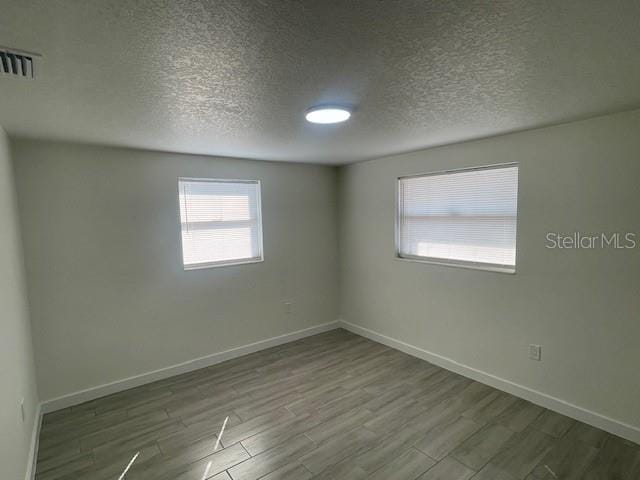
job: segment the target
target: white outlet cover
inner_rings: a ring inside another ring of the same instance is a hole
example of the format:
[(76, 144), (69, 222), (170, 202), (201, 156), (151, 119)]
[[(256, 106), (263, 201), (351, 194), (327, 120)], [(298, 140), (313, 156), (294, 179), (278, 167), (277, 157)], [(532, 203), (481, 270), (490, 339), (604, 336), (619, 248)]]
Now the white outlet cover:
[(533, 360), (540, 361), (541, 359), (541, 345), (531, 344), (529, 346), (529, 358)]

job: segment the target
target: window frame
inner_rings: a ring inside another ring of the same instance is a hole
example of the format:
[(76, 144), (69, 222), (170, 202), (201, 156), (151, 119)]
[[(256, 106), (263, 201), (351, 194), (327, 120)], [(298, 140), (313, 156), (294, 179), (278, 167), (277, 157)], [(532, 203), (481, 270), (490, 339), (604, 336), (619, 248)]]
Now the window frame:
[[(184, 271), (198, 270), (223, 267), (253, 264), (264, 262), (263, 228), (262, 221), (262, 208), (261, 193), (262, 189), (261, 180), (221, 178), (195, 177), (189, 177), (179, 176), (177, 179), (178, 224), (180, 244), (180, 258)], [(257, 243), (260, 255), (256, 257), (249, 258), (199, 263), (189, 265), (185, 264), (184, 253), (182, 223), (180, 204), (180, 195), (181, 197), (180, 185), (182, 181), (189, 182), (218, 183), (232, 183), (253, 184), (257, 185), (256, 206)]]
[(411, 255), (403, 255), (400, 251), (400, 233), (401, 227), (400, 223), (402, 212), (401, 190), (400, 186), (403, 179), (460, 173), (473, 171), (517, 167), (518, 195), (519, 196), (520, 174), (520, 166), (518, 162), (504, 163), (470, 167), (465, 167), (414, 174), (400, 176), (396, 178), (395, 193), (396, 204), (395, 209), (395, 243), (394, 247), (395, 251), (394, 259), (402, 261), (435, 265), (510, 274), (516, 274), (518, 252), (517, 245), (517, 239), (519, 215), (519, 198), (516, 201), (516, 242), (515, 247), (516, 259), (513, 266), (508, 265), (433, 257), (427, 257)]

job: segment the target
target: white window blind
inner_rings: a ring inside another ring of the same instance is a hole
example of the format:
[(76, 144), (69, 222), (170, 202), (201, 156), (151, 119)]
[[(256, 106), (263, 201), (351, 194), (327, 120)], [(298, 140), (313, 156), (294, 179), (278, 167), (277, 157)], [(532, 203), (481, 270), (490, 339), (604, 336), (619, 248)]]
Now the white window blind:
[(262, 234), (260, 196), (260, 185), (259, 181), (201, 179), (179, 178), (179, 197), (182, 241), (183, 263), (186, 269), (262, 261), (263, 256), (262, 249)]
[(453, 171), (399, 178), (397, 249), (398, 257), (458, 265), (491, 268), (515, 272), (516, 248), (518, 165), (514, 164)]

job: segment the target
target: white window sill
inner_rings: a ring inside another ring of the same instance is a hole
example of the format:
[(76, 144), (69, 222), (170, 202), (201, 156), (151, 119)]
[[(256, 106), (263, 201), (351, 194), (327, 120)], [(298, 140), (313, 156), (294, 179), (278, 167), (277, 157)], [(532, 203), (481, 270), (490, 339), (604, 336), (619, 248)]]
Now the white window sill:
[(233, 266), (237, 266), (241, 265), (250, 264), (260, 263), (264, 261), (264, 258), (253, 258), (249, 259), (242, 259), (229, 261), (205, 263), (188, 265), (182, 265), (185, 271), (206, 269), (213, 268)]
[(395, 259), (400, 261), (430, 264), (449, 267), (454, 267), (468, 269), (485, 271), (498, 273), (515, 274), (516, 270), (515, 266), (508, 266), (489, 264), (476, 263), (425, 257), (408, 257), (397, 255), (396, 254)]

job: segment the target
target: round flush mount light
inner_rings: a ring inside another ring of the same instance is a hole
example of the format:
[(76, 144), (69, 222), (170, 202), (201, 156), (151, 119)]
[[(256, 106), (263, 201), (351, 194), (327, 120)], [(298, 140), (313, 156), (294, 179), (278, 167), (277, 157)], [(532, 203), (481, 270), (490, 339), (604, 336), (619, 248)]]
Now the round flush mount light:
[(351, 117), (351, 111), (343, 106), (338, 106), (324, 105), (310, 108), (305, 112), (305, 117), (308, 122), (319, 124), (332, 124), (344, 122)]

